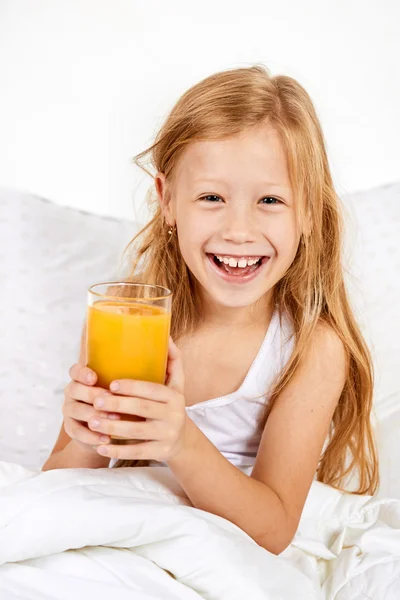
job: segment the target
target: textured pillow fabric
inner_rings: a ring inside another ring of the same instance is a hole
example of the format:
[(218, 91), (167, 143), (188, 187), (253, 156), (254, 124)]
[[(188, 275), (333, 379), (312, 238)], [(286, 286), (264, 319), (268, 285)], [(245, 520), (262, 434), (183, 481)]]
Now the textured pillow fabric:
[(377, 407), (382, 415), (390, 411), (391, 399), (400, 389), (398, 370), (400, 365), (400, 316), (398, 307), (400, 296), (400, 182), (370, 190), (349, 195), (344, 198), (344, 203), (348, 213), (346, 217), (346, 282), (357, 317), (372, 352), (376, 368), (375, 399)]
[(0, 279), (1, 283), (0, 304), (1, 311), (0, 382), (0, 460), (14, 461), (24, 465), (37, 467), (45, 461), (56, 439), (62, 420), (63, 389), (68, 381), (68, 370), (78, 357), (81, 333), (86, 311), (87, 288), (93, 283), (115, 279), (123, 249), (138, 229), (134, 223), (96, 216), (54, 204), (29, 194), (3, 189), (0, 193)]
[(347, 264), (347, 284), (358, 319), (373, 356), (375, 371), (375, 413), (377, 418), (376, 431), (380, 454), (381, 484), (380, 495), (400, 497), (400, 317), (399, 309), (400, 291), (400, 182), (353, 194), (344, 197), (344, 202), (348, 211), (346, 244), (348, 257)]

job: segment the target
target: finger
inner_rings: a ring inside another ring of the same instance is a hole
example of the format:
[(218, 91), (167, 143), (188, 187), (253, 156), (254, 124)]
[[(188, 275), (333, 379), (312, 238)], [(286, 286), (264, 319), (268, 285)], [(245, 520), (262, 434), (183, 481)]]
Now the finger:
[(111, 393), (109, 391), (99, 387), (93, 387), (73, 381), (67, 386), (67, 393), (70, 398), (91, 404), (93, 404), (96, 397), (103, 396)]
[(97, 409), (114, 413), (121, 413), (129, 415), (134, 415), (150, 419), (157, 419), (162, 420), (166, 418), (168, 409), (166, 404), (162, 402), (156, 402), (148, 399), (124, 396), (120, 396), (112, 394), (98, 397), (94, 400), (94, 405)]
[(150, 441), (146, 442), (142, 442), (135, 444), (113, 445), (115, 444), (102, 445), (98, 446), (96, 450), (101, 455), (112, 458), (134, 460), (138, 459), (145, 460), (162, 460), (162, 447), (160, 447), (160, 443), (156, 441)]
[(121, 418), (121, 415), (110, 412), (99, 411), (93, 408), (92, 405), (88, 404), (78, 401), (74, 401), (65, 402), (62, 408), (63, 415), (66, 417), (70, 417), (79, 421), (83, 421), (88, 422), (90, 418), (104, 418), (108, 419), (117, 420)]
[(121, 437), (127, 439), (156, 440), (161, 439), (163, 426), (162, 428), (159, 421), (134, 421), (118, 420), (114, 421), (102, 418), (91, 418), (88, 423), (89, 428), (94, 431), (100, 432), (112, 436)]
[(71, 367), (69, 371), (69, 375), (71, 379), (83, 384), (90, 385), (94, 385), (97, 380), (97, 375), (94, 371), (87, 367), (81, 364), (76, 364)]
[(156, 383), (129, 379), (122, 379), (117, 381), (113, 381), (110, 386), (111, 391), (120, 395), (125, 396), (138, 397), (148, 399), (159, 402), (167, 402), (173, 399), (173, 394), (164, 385)]
[(168, 359), (167, 368), (167, 383), (168, 387), (173, 389), (179, 393), (183, 395), (184, 387), (184, 372), (183, 367), (182, 356), (181, 352), (173, 341), (171, 337), (169, 337)]
[(64, 427), (66, 432), (71, 438), (91, 446), (102, 444), (110, 443), (110, 437), (107, 435), (100, 432), (98, 433), (92, 431), (74, 419), (66, 418), (64, 421)]

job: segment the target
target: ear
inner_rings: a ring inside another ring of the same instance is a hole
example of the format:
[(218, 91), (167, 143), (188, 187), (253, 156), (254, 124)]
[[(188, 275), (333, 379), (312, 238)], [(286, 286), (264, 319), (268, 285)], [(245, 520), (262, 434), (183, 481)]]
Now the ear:
[(158, 171), (154, 179), (159, 202), (165, 220), (168, 225), (175, 225), (175, 217), (173, 207), (171, 200), (171, 196), (170, 189), (165, 177), (164, 173)]

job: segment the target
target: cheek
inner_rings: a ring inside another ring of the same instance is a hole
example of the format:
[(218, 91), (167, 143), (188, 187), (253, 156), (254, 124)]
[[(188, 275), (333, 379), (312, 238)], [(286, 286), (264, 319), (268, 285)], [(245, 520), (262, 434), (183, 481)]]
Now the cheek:
[(209, 219), (204, 218), (204, 216), (194, 211), (187, 210), (189, 211), (182, 211), (177, 214), (177, 226), (179, 233), (179, 239), (182, 253), (194, 255), (199, 253), (199, 252), (210, 238), (211, 232), (210, 233)]
[(274, 223), (269, 237), (270, 241), (274, 248), (278, 259), (288, 261), (292, 261), (296, 254), (300, 239), (300, 235), (294, 218), (285, 218)]
[(191, 270), (200, 259), (201, 261), (201, 253), (206, 243), (209, 238), (208, 231), (201, 219), (196, 219), (193, 215), (187, 214), (176, 221), (179, 233), (179, 248), (186, 263)]

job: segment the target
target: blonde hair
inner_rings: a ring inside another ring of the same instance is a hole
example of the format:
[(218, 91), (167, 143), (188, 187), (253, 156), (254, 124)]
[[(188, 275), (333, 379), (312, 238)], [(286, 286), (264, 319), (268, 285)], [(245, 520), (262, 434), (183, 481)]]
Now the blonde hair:
[[(172, 181), (177, 163), (185, 148), (194, 141), (223, 139), (268, 122), (278, 133), (286, 153), (290, 179), (296, 199), (299, 223), (302, 232), (308, 222), (308, 234), (303, 234), (293, 263), (274, 289), (275, 300), (281, 314), (286, 311), (293, 320), (295, 343), (291, 357), (270, 390), (270, 400), (259, 425), (263, 428), (278, 396), (290, 381), (318, 323), (325, 322), (337, 333), (345, 347), (348, 369), (345, 385), (332, 419), (328, 443), (320, 459), (316, 479), (342, 490), (348, 477), (357, 469), (359, 494), (374, 494), (378, 485), (378, 459), (370, 420), (373, 396), (373, 374), (371, 356), (354, 317), (345, 289), (341, 256), (343, 222), (340, 212), (340, 202), (333, 185), (322, 131), (311, 99), (302, 86), (293, 78), (282, 75), (272, 77), (263, 65), (254, 66), (223, 71), (205, 78), (182, 95), (164, 122), (153, 145), (135, 157), (134, 162), (148, 173), (140, 161), (149, 154), (154, 171), (164, 173), (167, 181)], [(148, 198), (154, 217), (134, 238), (128, 248), (136, 248), (130, 280), (136, 279), (165, 286), (173, 291), (173, 306), (172, 337), (176, 339), (194, 328), (201, 318), (196, 303), (196, 281), (184, 261), (179, 249), (178, 236), (168, 234), (156, 196), (151, 188)], [(149, 462), (119, 460), (115, 466), (145, 465)], [(140, 277), (136, 274), (139, 265)]]

